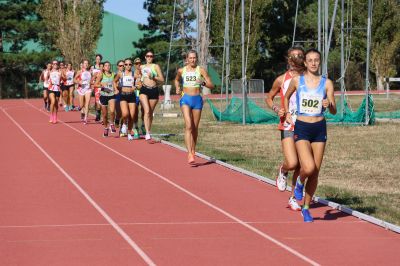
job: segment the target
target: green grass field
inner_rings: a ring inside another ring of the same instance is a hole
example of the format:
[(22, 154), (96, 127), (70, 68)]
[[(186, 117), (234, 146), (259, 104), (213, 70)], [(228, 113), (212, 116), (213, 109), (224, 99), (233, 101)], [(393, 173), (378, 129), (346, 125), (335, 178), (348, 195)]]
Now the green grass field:
[[(400, 123), (394, 122), (377, 123), (373, 126), (352, 126), (328, 125), (328, 142), (320, 175), (317, 195), (345, 205), (351, 208), (393, 223), (400, 225), (400, 165), (396, 159), (400, 158), (400, 143), (398, 135), (400, 131)], [(202, 153), (243, 168), (272, 179), (275, 178), (277, 168), (283, 159), (280, 144), (280, 135), (275, 125), (242, 125), (216, 121), (212, 115), (209, 105), (205, 104), (200, 127), (199, 141), (197, 149)], [(166, 118), (156, 115), (153, 128), (153, 133), (168, 133), (177, 135), (163, 138), (184, 147), (183, 130), (184, 125), (182, 117), (174, 118)], [(400, 95), (392, 95), (389, 100), (383, 95), (374, 97), (376, 111), (387, 111), (400, 110)], [(348, 100), (354, 110), (362, 102), (363, 96), (350, 96)], [(180, 113), (175, 102), (176, 108), (170, 112)], [(214, 100), (215, 104), (219, 107), (219, 100)]]

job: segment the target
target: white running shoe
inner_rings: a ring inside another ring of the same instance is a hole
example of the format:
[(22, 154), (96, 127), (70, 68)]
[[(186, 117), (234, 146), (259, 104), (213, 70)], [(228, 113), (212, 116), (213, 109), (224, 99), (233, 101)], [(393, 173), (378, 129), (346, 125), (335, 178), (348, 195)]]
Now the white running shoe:
[(299, 205), (294, 197), (290, 197), (288, 202), (288, 206), (289, 206), (291, 210), (296, 211), (300, 211), (301, 209), (300, 205)]
[(276, 179), (276, 185), (278, 189), (278, 190), (282, 192), (286, 190), (287, 184), (287, 177), (288, 173), (283, 173), (282, 168), (282, 166), (279, 167), (278, 175)]
[(151, 135), (147, 133), (145, 136), (145, 140), (150, 140), (151, 139)]
[(128, 140), (131, 141), (134, 139), (132, 135), (130, 134), (128, 134)]
[(127, 128), (126, 124), (123, 124), (121, 128), (121, 133), (125, 135), (127, 134)]

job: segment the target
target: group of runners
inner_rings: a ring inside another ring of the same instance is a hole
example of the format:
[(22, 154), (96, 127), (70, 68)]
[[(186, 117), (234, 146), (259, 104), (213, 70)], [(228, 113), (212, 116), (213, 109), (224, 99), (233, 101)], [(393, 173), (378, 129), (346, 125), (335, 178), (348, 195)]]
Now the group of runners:
[[(278, 190), (286, 191), (289, 172), (293, 170), (292, 191), (287, 205), (293, 210), (301, 212), (305, 222), (312, 222), (313, 218), (309, 210), (310, 204), (316, 190), (327, 137), (326, 122), (324, 118), (324, 112), (327, 108), (332, 114), (336, 113), (333, 84), (331, 80), (319, 74), (321, 54), (317, 49), (304, 50), (300, 47), (291, 47), (287, 53), (287, 61), (289, 68), (285, 73), (276, 78), (266, 99), (267, 104), (280, 118), (279, 128), (281, 135), (281, 142), (284, 159), (279, 168), (276, 183)], [(145, 53), (145, 61), (143, 65), (140, 58), (119, 60), (116, 73), (112, 72), (110, 61), (102, 62), (102, 55), (96, 55), (96, 62), (91, 68), (88, 60), (83, 60), (80, 69), (75, 73), (71, 64), (64, 65), (56, 61), (47, 65), (40, 78), (43, 82), (45, 107), (50, 113), (50, 123), (57, 123), (58, 102), (61, 97), (65, 111), (75, 110), (73, 104), (74, 90), (76, 90), (79, 98), (79, 105), (76, 109), (80, 111), (82, 123), (87, 123), (90, 101), (93, 92), (95, 99), (96, 121), (100, 121), (101, 114), (104, 127), (103, 136), (107, 137), (110, 133), (116, 133), (116, 125), (120, 125), (120, 137), (127, 136), (128, 140), (139, 139), (138, 115), (140, 108), (142, 116), (142, 125), (141, 130), (146, 140), (151, 140), (151, 130), (154, 111), (159, 99), (159, 88), (164, 82), (163, 74), (158, 64), (153, 63), (154, 53), (150, 50)], [(214, 86), (206, 70), (198, 65), (197, 51), (191, 50), (187, 52), (184, 67), (178, 69), (174, 83), (177, 95), (181, 94), (180, 105), (185, 124), (184, 138), (188, 153), (188, 164), (194, 164), (199, 124), (203, 106), (203, 99), (200, 93), (202, 85), (213, 90)], [(274, 104), (274, 99), (279, 93), (280, 105)], [(301, 208), (299, 201), (303, 201)]]
[[(313, 218), (309, 210), (310, 204), (316, 190), (318, 182), (318, 177), (322, 162), (327, 138), (327, 129), (324, 114), (326, 108), (330, 113), (336, 114), (333, 82), (326, 77), (319, 74), (321, 58), (320, 52), (315, 49), (304, 50), (300, 47), (291, 47), (287, 53), (287, 61), (289, 68), (284, 74), (276, 78), (266, 99), (267, 104), (280, 118), (279, 128), (281, 135), (281, 143), (284, 160), (278, 170), (276, 181), (277, 188), (281, 191), (286, 191), (289, 170), (293, 171), (292, 190), (288, 203), (291, 210), (300, 211), (305, 222), (313, 222)], [(274, 105), (274, 97), (279, 94), (281, 101), (279, 105)], [(296, 201), (303, 201), (302, 208)], [(305, 197), (303, 192), (305, 187)]]
[[(59, 105), (64, 107), (66, 112), (76, 110), (80, 111), (80, 120), (87, 125), (91, 99), (94, 95), (95, 121), (104, 124), (103, 137), (108, 137), (110, 133), (116, 133), (116, 126), (120, 125), (119, 133), (120, 137), (125, 137), (129, 140), (140, 139), (140, 132), (148, 142), (152, 140), (151, 131), (154, 111), (159, 99), (159, 90), (164, 81), (164, 77), (159, 65), (154, 63), (154, 51), (148, 50), (145, 54), (145, 61), (143, 65), (140, 58), (120, 60), (117, 63), (117, 71), (112, 73), (110, 61), (102, 61), (102, 56), (98, 53), (95, 58), (95, 62), (91, 67), (88, 60), (82, 60), (79, 71), (74, 71), (70, 62), (65, 67), (63, 62), (54, 61), (46, 65), (40, 76), (44, 89), (43, 93), (44, 107), (50, 114), (49, 122), (56, 124)], [(197, 64), (197, 52), (191, 49), (187, 54), (184, 67), (180, 68), (175, 79), (176, 93), (182, 95), (180, 103), (185, 123), (185, 141), (188, 152), (188, 163), (194, 163), (199, 124), (203, 105), (203, 100), (200, 94), (201, 86), (205, 86), (212, 89), (214, 86), (206, 70)], [(79, 99), (78, 107), (73, 106), (75, 93)], [(139, 131), (138, 117), (140, 109), (142, 124)]]

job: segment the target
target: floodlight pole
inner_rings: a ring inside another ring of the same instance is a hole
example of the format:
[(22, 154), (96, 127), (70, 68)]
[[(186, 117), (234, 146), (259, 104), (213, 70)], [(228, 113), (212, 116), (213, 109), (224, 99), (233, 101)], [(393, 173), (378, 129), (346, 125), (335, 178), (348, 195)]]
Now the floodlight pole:
[(169, 77), (169, 71), (170, 61), (171, 53), (172, 43), (174, 28), (175, 18), (176, 4), (176, 0), (174, 0), (173, 15), (171, 27), (170, 39), (168, 55), (167, 68), (166, 76), (165, 85), (168, 85)]
[(343, 123), (344, 115), (344, 96), (345, 82), (344, 78), (345, 78), (344, 59), (344, 1), (346, 0), (341, 0), (341, 38), (340, 36), (341, 42), (341, 57), (340, 55), (341, 63), (341, 74), (340, 78), (341, 94), (341, 99), (340, 97), (341, 103), (341, 108), (342, 106), (341, 115), (341, 120)]
[(369, 89), (369, 72), (370, 52), (371, 34), (372, 14), (372, 0), (368, 0), (368, 11), (367, 32), (367, 43), (366, 64), (365, 85), (365, 89), (366, 99), (365, 104), (366, 102), (365, 113), (365, 125), (369, 125)]
[(225, 68), (226, 73), (225, 77), (226, 97), (226, 103), (228, 103), (229, 95), (229, 88), (230, 68), (230, 47), (229, 28), (229, 0), (226, 0), (226, 6), (225, 10), (226, 14), (225, 19), (225, 38), (224, 42), (225, 52), (226, 53), (225, 58)]
[(318, 51), (322, 52), (321, 51), (321, 0), (318, 0)]
[(327, 0), (325, 0), (324, 13), (324, 19), (325, 23), (324, 36), (324, 61), (322, 74), (327, 76), (328, 57), (328, 45), (329, 19), (329, 1)]
[(241, 0), (241, 37), (242, 65), (242, 95), (243, 99), (242, 102), (243, 110), (242, 108), (243, 115), (242, 124), (245, 125), (246, 123), (246, 105), (247, 107), (246, 98), (246, 83), (245, 62), (245, 52), (244, 45), (245, 35), (244, 28), (245, 30), (244, 20), (245, 10), (244, 1), (246, 0)]

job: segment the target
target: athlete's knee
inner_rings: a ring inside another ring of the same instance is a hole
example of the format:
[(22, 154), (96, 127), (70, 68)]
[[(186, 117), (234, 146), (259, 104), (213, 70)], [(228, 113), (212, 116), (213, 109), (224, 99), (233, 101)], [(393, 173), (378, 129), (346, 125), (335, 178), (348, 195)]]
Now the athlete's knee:
[(291, 171), (296, 169), (298, 165), (298, 161), (296, 160), (287, 160), (285, 163), (285, 165), (287, 169), (287, 170)]
[(311, 164), (307, 164), (303, 165), (302, 166), (301, 170), (304, 176), (309, 177), (313, 175), (315, 171), (316, 170), (315, 165), (310, 163)]

